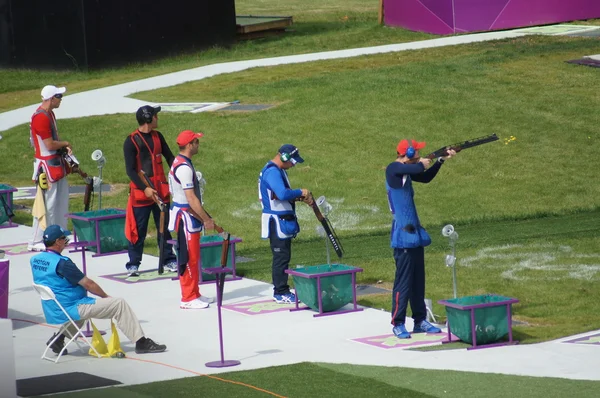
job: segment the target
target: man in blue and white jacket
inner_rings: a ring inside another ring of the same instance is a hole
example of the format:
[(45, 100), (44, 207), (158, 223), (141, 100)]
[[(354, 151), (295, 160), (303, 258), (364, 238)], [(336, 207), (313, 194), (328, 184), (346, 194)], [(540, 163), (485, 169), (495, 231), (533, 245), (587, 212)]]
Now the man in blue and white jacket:
[(431, 238), (421, 224), (417, 212), (414, 201), (414, 191), (411, 182), (429, 183), (437, 174), (442, 164), (457, 153), (453, 150), (448, 150), (447, 156), (441, 157), (430, 168), (431, 160), (427, 158), (421, 158), (418, 151), (425, 147), (425, 143), (406, 139), (400, 141), (397, 147), (397, 159), (388, 165), (386, 171), (386, 184), (389, 206), (393, 216), (393, 221), (391, 231), (391, 246), (394, 250), (394, 256), (396, 267), (392, 298), (392, 317), (393, 333), (399, 338), (403, 339), (412, 337), (405, 327), (405, 320), (408, 303), (410, 301), (414, 326), (413, 333), (438, 333), (442, 330), (430, 324), (426, 319), (425, 292), (425, 278), (424, 247), (431, 244)]
[(273, 300), (280, 304), (292, 303), (296, 301), (295, 293), (291, 293), (288, 283), (288, 276), (285, 272), (289, 267), (291, 256), (291, 240), (299, 233), (300, 229), (295, 212), (295, 201), (301, 200), (311, 206), (313, 199), (311, 193), (306, 189), (292, 189), (286, 171), (299, 163), (305, 162), (299, 154), (298, 148), (290, 144), (285, 144), (279, 149), (278, 154), (262, 168), (258, 181), (258, 191), (262, 209), (262, 229), (261, 238), (270, 240), (270, 245), (273, 257), (272, 264), (272, 277), (274, 288)]
[[(146, 337), (135, 314), (126, 301), (121, 298), (115, 298), (108, 296), (100, 286), (81, 272), (70, 258), (60, 255), (69, 243), (67, 236), (71, 234), (58, 225), (50, 225), (43, 233), (43, 242), (46, 247), (46, 251), (31, 258), (30, 262), (34, 283), (48, 287), (54, 292), (57, 300), (80, 328), (86, 320), (91, 318), (106, 319), (114, 318), (119, 329), (135, 344), (135, 352), (139, 354), (161, 352), (166, 351), (166, 346), (157, 343)], [(53, 300), (42, 300), (42, 308), (48, 324), (63, 324), (69, 322), (68, 318)], [(52, 344), (51, 349), (58, 355), (64, 346), (65, 335), (63, 334)], [(77, 331), (72, 327), (66, 330), (71, 336)], [(88, 291), (100, 298), (88, 297)], [(47, 344), (51, 343), (53, 335)]]

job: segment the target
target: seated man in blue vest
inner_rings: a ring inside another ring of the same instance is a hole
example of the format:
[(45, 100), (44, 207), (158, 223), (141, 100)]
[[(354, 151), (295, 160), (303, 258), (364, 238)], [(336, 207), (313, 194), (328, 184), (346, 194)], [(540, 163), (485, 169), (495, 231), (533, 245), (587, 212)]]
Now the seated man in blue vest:
[(405, 326), (405, 320), (407, 307), (410, 302), (414, 324), (413, 333), (440, 333), (440, 329), (426, 321), (424, 247), (431, 244), (431, 238), (420, 223), (414, 201), (414, 191), (411, 182), (429, 183), (437, 174), (444, 162), (456, 154), (455, 150), (448, 150), (447, 156), (441, 157), (432, 166), (430, 159), (420, 157), (419, 150), (425, 147), (425, 143), (412, 140), (405, 139), (400, 141), (397, 147), (397, 159), (386, 167), (386, 185), (390, 210), (393, 215), (393, 222), (391, 232), (391, 246), (394, 250), (394, 256), (396, 268), (392, 299), (392, 318), (393, 332), (397, 338), (405, 339), (411, 337)]
[[(110, 319), (114, 318), (118, 327), (135, 345), (135, 352), (139, 354), (162, 352), (166, 350), (166, 345), (157, 344), (153, 340), (146, 337), (134, 312), (124, 299), (109, 297), (101, 287), (92, 280), (84, 275), (71, 260), (61, 254), (69, 242), (67, 236), (71, 234), (58, 225), (51, 225), (45, 229), (43, 236), (43, 242), (46, 247), (46, 251), (31, 258), (30, 262), (34, 283), (48, 287), (53, 291), (58, 301), (64, 308), (72, 319), (81, 327), (87, 319), (95, 318), (100, 319)], [(47, 322), (51, 324), (63, 324), (69, 321), (57, 304), (51, 300), (42, 300), (42, 306)], [(58, 354), (64, 346), (64, 333), (52, 344), (51, 349)], [(72, 337), (76, 331), (72, 325), (67, 331)], [(100, 298), (88, 297), (88, 291), (95, 295)], [(47, 344), (55, 337), (53, 335)]]

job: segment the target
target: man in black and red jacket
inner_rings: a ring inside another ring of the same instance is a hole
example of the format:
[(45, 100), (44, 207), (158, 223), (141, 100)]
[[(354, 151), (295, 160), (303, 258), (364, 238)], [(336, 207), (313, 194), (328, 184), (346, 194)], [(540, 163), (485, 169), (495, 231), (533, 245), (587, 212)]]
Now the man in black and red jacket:
[[(161, 133), (156, 130), (158, 122), (158, 113), (162, 108), (145, 105), (137, 110), (136, 117), (139, 127), (125, 139), (123, 148), (126, 171), (130, 181), (130, 192), (127, 207), (125, 234), (129, 242), (128, 250), (129, 262), (125, 265), (130, 276), (139, 276), (138, 270), (141, 262), (148, 224), (151, 213), (158, 230), (160, 217), (160, 209), (156, 202), (158, 196), (167, 206), (170, 200), (169, 189), (162, 162), (163, 156), (170, 167), (174, 159), (174, 156)], [(172, 250), (172, 245), (164, 244), (165, 269), (172, 272), (177, 270), (176, 258)], [(144, 171), (156, 189), (148, 187), (138, 174), (140, 170)], [(171, 234), (165, 228), (165, 240), (171, 240)], [(169, 224), (166, 218), (165, 225)], [(164, 215), (168, 217), (168, 212)]]

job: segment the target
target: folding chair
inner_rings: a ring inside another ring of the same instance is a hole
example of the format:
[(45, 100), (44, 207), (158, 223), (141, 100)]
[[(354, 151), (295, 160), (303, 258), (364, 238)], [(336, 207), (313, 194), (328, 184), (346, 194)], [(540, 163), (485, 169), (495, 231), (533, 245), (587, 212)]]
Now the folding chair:
[[(33, 284), (34, 289), (40, 296), (43, 301), (53, 300), (63, 312), (69, 321), (63, 324), (56, 335), (48, 344), (41, 358), (57, 363), (60, 358), (69, 344), (74, 341), (80, 350), (84, 350), (86, 346), (82, 346), (77, 340), (77, 336), (81, 336), (85, 342), (94, 352), (99, 359), (101, 356), (85, 336), (82, 330), (69, 315), (62, 305), (58, 301), (53, 291), (47, 286), (37, 284)], [(51, 358), (46, 356), (49, 349), (60, 336), (61, 334), (66, 333), (66, 335), (71, 335), (67, 330), (71, 324), (77, 331), (64, 346), (58, 355), (56, 359)]]

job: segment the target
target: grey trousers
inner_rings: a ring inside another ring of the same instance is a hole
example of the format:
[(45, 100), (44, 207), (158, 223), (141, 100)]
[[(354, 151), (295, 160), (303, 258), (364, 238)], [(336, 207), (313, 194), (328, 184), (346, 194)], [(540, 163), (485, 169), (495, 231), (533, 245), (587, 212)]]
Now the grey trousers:
[[(125, 334), (128, 339), (134, 343), (145, 335), (136, 316), (127, 302), (121, 298), (107, 297), (109, 298), (96, 298), (96, 304), (82, 304), (78, 306), (78, 310), (81, 320), (75, 321), (81, 329), (87, 319), (115, 319), (117, 327)], [(67, 330), (72, 336), (76, 331), (72, 325)]]
[[(46, 213), (45, 217), (46, 221), (46, 227), (55, 224), (60, 225), (63, 229), (67, 229), (67, 219), (64, 215), (68, 214), (69, 196), (69, 187), (67, 178), (65, 177), (54, 183), (49, 183), (49, 188), (43, 192), (45, 201)], [(32, 245), (43, 242), (43, 233), (44, 229), (40, 227), (39, 220), (35, 217), (33, 217), (33, 235), (29, 243)]]

